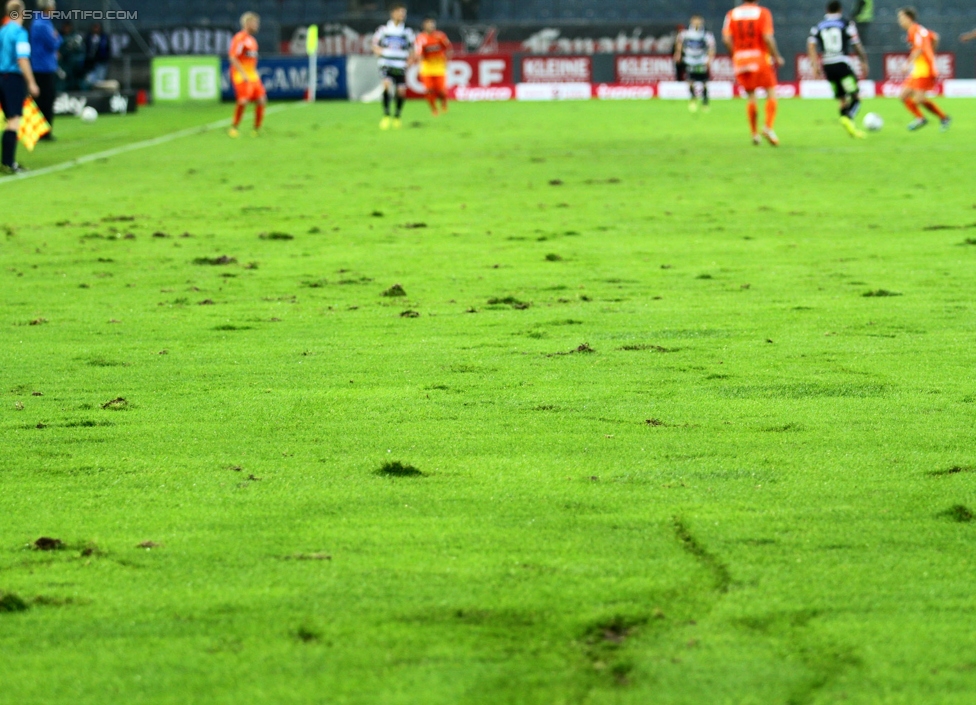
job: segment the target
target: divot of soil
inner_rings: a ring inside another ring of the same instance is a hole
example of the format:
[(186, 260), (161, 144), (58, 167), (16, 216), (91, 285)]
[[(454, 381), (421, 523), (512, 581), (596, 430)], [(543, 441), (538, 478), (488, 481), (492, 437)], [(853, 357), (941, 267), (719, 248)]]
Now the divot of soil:
[(45, 537), (41, 536), (35, 541), (32, 546), (34, 550), (45, 551), (49, 551), (60, 550), (64, 548), (64, 544), (60, 539), (51, 537)]
[(404, 297), (408, 295), (404, 288), (401, 284), (397, 283), (388, 288), (387, 290), (383, 291), (381, 295), (385, 297)]
[(197, 265), (216, 266), (223, 266), (237, 263), (237, 258), (225, 255), (218, 257), (198, 257), (193, 260), (193, 264)]
[(125, 398), (121, 397), (117, 397), (101, 405), (101, 409), (112, 410), (119, 410), (124, 409), (128, 407), (128, 402)]
[(891, 297), (902, 296), (901, 292), (896, 292), (884, 289), (878, 289), (876, 290), (868, 291), (861, 296), (866, 297)]
[(400, 318), (416, 318), (420, 317), (420, 313), (414, 310), (406, 310), (400, 313)]
[(376, 472), (380, 475), (392, 477), (420, 477), (424, 475), (419, 469), (411, 465), (402, 463), (401, 461), (389, 461), (382, 464)]
[(150, 540), (139, 543), (136, 547), (141, 549), (150, 550), (154, 548), (162, 547), (162, 544), (153, 541)]
[(264, 232), (259, 235), (259, 239), (265, 240), (284, 241), (294, 240), (294, 236), (290, 234), (282, 232), (272, 231), (274, 232)]
[(28, 610), (29, 606), (24, 600), (14, 593), (0, 593), (0, 613), (7, 613), (22, 612)]

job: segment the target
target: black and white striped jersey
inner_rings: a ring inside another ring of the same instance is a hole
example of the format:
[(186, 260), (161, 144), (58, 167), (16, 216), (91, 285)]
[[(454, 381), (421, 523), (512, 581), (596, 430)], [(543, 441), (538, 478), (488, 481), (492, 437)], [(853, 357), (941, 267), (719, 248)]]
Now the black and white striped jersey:
[(824, 65), (840, 64), (845, 63), (852, 66), (850, 55), (855, 44), (860, 44), (860, 40), (855, 22), (845, 19), (840, 13), (835, 15), (828, 15), (817, 25), (810, 30), (810, 42), (815, 43), (818, 51), (822, 56), (822, 61)]
[(678, 35), (681, 42), (682, 60), (690, 72), (704, 72), (707, 67), (710, 53), (714, 52), (716, 44), (714, 35), (710, 32), (703, 30), (685, 29)]
[(391, 20), (376, 31), (373, 39), (374, 45), (380, 48), (382, 52), (378, 63), (381, 68), (406, 69), (407, 61), (415, 41), (415, 34), (413, 30), (403, 24), (397, 25)]

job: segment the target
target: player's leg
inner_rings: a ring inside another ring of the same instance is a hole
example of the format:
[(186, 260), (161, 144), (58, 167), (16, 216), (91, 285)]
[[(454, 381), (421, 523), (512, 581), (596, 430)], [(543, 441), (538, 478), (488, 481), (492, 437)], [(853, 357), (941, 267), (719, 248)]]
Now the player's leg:
[(937, 80), (933, 79), (928, 79), (924, 88), (926, 90), (920, 92), (919, 104), (939, 119), (943, 131), (948, 130), (951, 124), (951, 119), (932, 99), (932, 93), (937, 89)]
[(396, 88), (395, 103), (394, 128), (400, 128), (400, 121), (406, 97), (407, 88), (405, 83), (405, 79), (402, 81), (398, 79)]
[(229, 134), (233, 139), (239, 137), (239, 128), (246, 110), (248, 104), (252, 98), (252, 84), (244, 82), (234, 83), (236, 99), (235, 110)]
[(442, 76), (437, 78), (436, 84), (442, 112), (448, 112), (448, 94), (446, 80), (446, 76)]
[(256, 97), (255, 104), (255, 112), (254, 133), (255, 137), (260, 131), (262, 127), (264, 119), (267, 101), (266, 92), (262, 89)]
[(778, 99), (776, 95), (776, 81), (770, 70), (765, 87), (767, 93), (767, 97), (765, 105), (765, 125), (763, 131), (763, 135), (772, 146), (779, 146), (779, 139), (774, 130), (776, 117), (778, 110)]
[(7, 118), (7, 125), (2, 137), (2, 171), (9, 174), (20, 172), (24, 170), (16, 161), (16, 152), (18, 140), (18, 131), (20, 126), (23, 104), (27, 94), (25, 82), (21, 74), (10, 74), (3, 75), (2, 84), (2, 108)]
[(688, 107), (690, 112), (697, 112), (698, 108), (699, 108), (696, 82), (689, 76), (687, 83), (689, 90), (689, 102)]
[(382, 97), (383, 110), (384, 116), (380, 123), (380, 129), (385, 130), (389, 129), (391, 125), (391, 119), (390, 115), (391, 109), (391, 96), (393, 89), (393, 82), (389, 75), (384, 72), (382, 83), (383, 88)]
[(911, 80), (903, 86), (901, 93), (901, 100), (909, 111), (915, 118), (908, 126), (909, 131), (915, 131), (928, 124), (918, 105), (918, 93), (914, 90)]
[(708, 84), (710, 80), (710, 76), (707, 71), (701, 78), (702, 94), (702, 105), (703, 109), (708, 110), (710, 103)]
[(859, 94), (859, 88), (856, 77), (851, 69), (845, 67), (843, 74), (839, 76), (835, 84), (835, 93), (841, 100), (840, 123), (851, 137), (859, 139), (865, 138), (866, 134), (858, 129), (855, 121), (861, 105)]
[(754, 145), (759, 145), (761, 141), (758, 132), (758, 107), (755, 90), (746, 90), (747, 100), (747, 113), (752, 139)]
[(436, 81), (434, 77), (424, 76), (422, 80), (426, 90), (425, 97), (429, 105), (433, 115), (438, 115), (437, 98), (438, 100)]

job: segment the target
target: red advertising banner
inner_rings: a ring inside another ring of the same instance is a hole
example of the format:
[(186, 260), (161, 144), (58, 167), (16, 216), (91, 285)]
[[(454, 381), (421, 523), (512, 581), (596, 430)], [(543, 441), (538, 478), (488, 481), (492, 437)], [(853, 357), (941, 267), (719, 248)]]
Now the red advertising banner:
[(675, 67), (672, 55), (619, 55), (615, 57), (616, 79), (616, 84), (636, 84), (643, 85), (655, 83), (662, 81), (675, 81)]
[[(675, 65), (672, 55), (619, 55), (615, 57), (616, 77), (616, 84), (634, 84), (643, 85), (665, 81), (674, 81), (676, 77)], [(715, 58), (710, 66), (710, 78), (714, 81), (735, 81), (735, 75), (731, 57), (722, 55)]]
[(589, 83), (592, 79), (592, 65), (591, 58), (586, 56), (572, 57), (557, 57), (546, 56), (542, 57), (523, 57), (521, 63), (521, 78), (523, 83)]
[[(906, 63), (909, 55), (905, 53), (885, 53), (884, 58), (884, 73), (886, 81), (903, 81), (909, 73)], [(944, 52), (936, 54), (936, 65), (941, 79), (955, 79), (955, 53)]]
[[(796, 75), (796, 80), (816, 80), (808, 54), (797, 54), (795, 59)], [(851, 57), (851, 59), (855, 73), (861, 79), (866, 78), (860, 59), (857, 57)]]
[[(478, 94), (480, 100), (485, 100), (487, 96), (492, 95), (494, 100), (503, 99), (498, 97), (507, 89), (510, 93), (513, 82), (513, 65), (511, 55), (467, 55), (453, 58), (448, 64), (447, 75), (447, 84), (450, 89), (457, 89), (461, 95), (477, 95), (466, 91), (477, 89), (488, 89), (499, 88), (504, 89), (499, 93), (485, 92)], [(425, 95), (426, 89), (418, 76), (418, 70), (415, 65), (407, 71), (408, 94), (414, 97)]]

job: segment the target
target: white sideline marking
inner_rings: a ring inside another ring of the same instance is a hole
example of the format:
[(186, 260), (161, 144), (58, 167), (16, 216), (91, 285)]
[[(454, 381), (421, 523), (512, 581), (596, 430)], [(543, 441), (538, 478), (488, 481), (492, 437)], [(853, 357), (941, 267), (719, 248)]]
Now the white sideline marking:
[[(201, 126), (189, 128), (158, 137), (84, 156), (62, 163), (5, 178), (0, 181), (0, 186), (15, 183), (20, 181), (66, 170), (99, 160), (109, 158), (126, 153), (163, 144), (189, 136), (203, 134), (218, 129), (229, 127), (232, 121), (230, 117)], [(305, 102), (301, 102), (296, 105), (274, 106), (266, 110), (267, 116), (290, 108), (309, 105)]]

